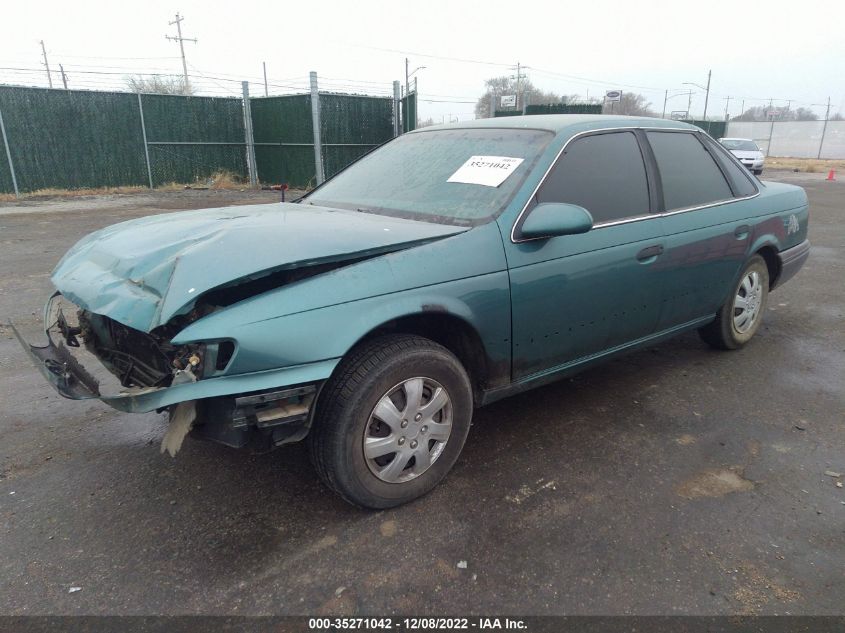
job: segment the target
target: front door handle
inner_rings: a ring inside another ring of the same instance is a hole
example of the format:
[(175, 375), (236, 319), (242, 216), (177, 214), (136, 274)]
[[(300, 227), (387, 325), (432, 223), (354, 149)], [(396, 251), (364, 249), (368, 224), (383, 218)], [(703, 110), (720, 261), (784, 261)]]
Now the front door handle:
[(746, 225), (742, 225), (735, 228), (734, 234), (737, 239), (745, 239), (748, 235), (750, 231), (750, 226)]
[(637, 259), (642, 262), (648, 260), (655, 258), (663, 253), (663, 246), (658, 244), (647, 247), (638, 252)]

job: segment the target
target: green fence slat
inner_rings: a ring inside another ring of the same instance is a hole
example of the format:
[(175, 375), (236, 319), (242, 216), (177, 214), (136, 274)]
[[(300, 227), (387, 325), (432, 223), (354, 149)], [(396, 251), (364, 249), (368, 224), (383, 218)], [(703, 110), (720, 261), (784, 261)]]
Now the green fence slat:
[[(136, 96), (132, 94), (80, 91), (72, 91), (0, 86), (0, 102), (20, 190), (25, 192), (48, 188), (79, 188), (146, 184), (146, 169)], [(4, 180), (2, 186), (9, 191)]]
[[(46, 188), (75, 189), (149, 184), (137, 95), (133, 93), (82, 91), (0, 86), (0, 102), (20, 190), (25, 192)], [(221, 169), (246, 180), (247, 170), (242, 99), (235, 97), (210, 97), (143, 94), (141, 98), (153, 184), (202, 182)], [(257, 97), (250, 100), (259, 181), (304, 186), (314, 184), (315, 174), (310, 94), (271, 97)], [(320, 93), (323, 154), (327, 175), (333, 174), (393, 136), (392, 99), (372, 96)], [(7, 162), (0, 159), (0, 192), (14, 191)], [(416, 94), (412, 96), (407, 118), (414, 116)]]

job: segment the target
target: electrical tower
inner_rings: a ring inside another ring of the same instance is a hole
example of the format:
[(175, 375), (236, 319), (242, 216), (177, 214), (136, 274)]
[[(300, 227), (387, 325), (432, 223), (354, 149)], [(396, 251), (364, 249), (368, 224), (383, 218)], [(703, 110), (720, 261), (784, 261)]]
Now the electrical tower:
[(185, 93), (190, 95), (190, 88), (184, 46), (184, 41), (190, 41), (196, 43), (198, 39), (192, 38), (186, 38), (182, 36), (181, 22), (185, 19), (177, 12), (175, 20), (169, 23), (169, 25), (176, 25), (177, 29), (177, 36), (165, 35), (166, 39), (179, 42), (182, 61)]

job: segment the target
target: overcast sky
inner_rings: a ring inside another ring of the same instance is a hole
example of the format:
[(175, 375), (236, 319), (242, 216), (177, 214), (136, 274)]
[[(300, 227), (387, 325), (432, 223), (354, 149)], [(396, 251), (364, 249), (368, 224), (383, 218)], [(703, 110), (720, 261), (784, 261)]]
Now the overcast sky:
[[(185, 44), (190, 71), (201, 91), (239, 95), (239, 79), (250, 79), (252, 92), (263, 94), (262, 61), (267, 63), (271, 94), (305, 89), (309, 70), (318, 71), (323, 89), (389, 94), (392, 80), (404, 78), (406, 56), (418, 73), (421, 97), (420, 118), (470, 118), (486, 78), (513, 73), (508, 67), (521, 61), (535, 86), (560, 93), (596, 96), (611, 88), (641, 92), (661, 112), (665, 88), (675, 92), (688, 89), (682, 82), (706, 83), (708, 69), (713, 69), (709, 113), (725, 112), (725, 97), (731, 96), (730, 113), (738, 115), (743, 98), (746, 106), (769, 103), (808, 107), (832, 99), (832, 111), (845, 111), (845, 4), (839, 1), (767, 2), (537, 2), (526, 0), (471, 2), (452, 1), (400, 2), (323, 0), (319, 2), (151, 0), (142, 3), (44, 0), (36, 6), (28, 2), (3, 3), (0, 82), (46, 85), (39, 41), (44, 40), (52, 69), (63, 63), (70, 87), (105, 88), (122, 86), (123, 74), (135, 71), (181, 73), (178, 44), (163, 37), (176, 31), (168, 23), (178, 10), (184, 16), (183, 35), (199, 39)], [(694, 87), (692, 113), (701, 115), (705, 92)], [(685, 96), (670, 100), (666, 110), (683, 109)], [(59, 73), (53, 73), (54, 85), (60, 85)], [(812, 108), (823, 116), (823, 106)]]

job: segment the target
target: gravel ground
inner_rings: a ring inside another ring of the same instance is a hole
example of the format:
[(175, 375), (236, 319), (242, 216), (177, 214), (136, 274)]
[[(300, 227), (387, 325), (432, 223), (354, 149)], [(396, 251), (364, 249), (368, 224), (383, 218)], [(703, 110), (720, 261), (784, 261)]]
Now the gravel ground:
[[(845, 186), (823, 181), (824, 174), (767, 173), (767, 177), (801, 183), (810, 193), (812, 256), (802, 273), (772, 295), (764, 326), (749, 347), (733, 353), (711, 351), (692, 333), (559, 383), (479, 409), (464, 453), (452, 474), (429, 496), (397, 510), (375, 513), (349, 508), (317, 482), (301, 444), (260, 455), (190, 440), (175, 460), (158, 452), (165, 416), (121, 414), (99, 403), (64, 401), (42, 380), (5, 327), (0, 336), (0, 614), (380, 614), (397, 613), (630, 614), (845, 614), (845, 491), (824, 471), (845, 472)], [(0, 205), (0, 323), (10, 318), (35, 335), (53, 264), (78, 238), (101, 226), (154, 212), (276, 200), (276, 193), (191, 191)]]

